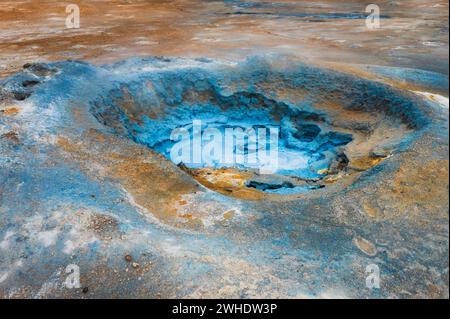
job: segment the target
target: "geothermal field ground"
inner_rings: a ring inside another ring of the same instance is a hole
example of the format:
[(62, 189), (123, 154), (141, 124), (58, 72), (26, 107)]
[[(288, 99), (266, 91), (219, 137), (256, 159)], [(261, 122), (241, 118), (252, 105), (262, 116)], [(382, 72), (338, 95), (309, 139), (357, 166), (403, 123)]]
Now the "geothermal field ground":
[(449, 298), (449, 122), (448, 83), (449, 57), (448, 1), (322, 1), (157, 0), (69, 1), (0, 1), (0, 298), (434, 298)]

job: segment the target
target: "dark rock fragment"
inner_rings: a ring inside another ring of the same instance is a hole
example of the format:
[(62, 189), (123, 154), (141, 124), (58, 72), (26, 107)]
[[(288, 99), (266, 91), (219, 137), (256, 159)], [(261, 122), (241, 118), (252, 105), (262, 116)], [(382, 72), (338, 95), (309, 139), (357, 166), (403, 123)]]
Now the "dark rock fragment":
[(54, 68), (49, 67), (47, 64), (43, 63), (26, 63), (23, 67), (26, 71), (31, 73), (37, 76), (47, 76), (53, 74), (57, 72), (58, 71)]
[(22, 86), (25, 87), (29, 87), (39, 84), (40, 82), (36, 80), (25, 80), (22, 82)]

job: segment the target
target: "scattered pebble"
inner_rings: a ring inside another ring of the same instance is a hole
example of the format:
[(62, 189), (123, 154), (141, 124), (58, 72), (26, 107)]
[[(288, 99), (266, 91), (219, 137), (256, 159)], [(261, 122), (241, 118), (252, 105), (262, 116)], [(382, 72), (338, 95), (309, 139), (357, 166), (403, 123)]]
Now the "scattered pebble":
[(355, 237), (353, 240), (354, 243), (361, 251), (369, 256), (375, 256), (377, 253), (377, 249), (375, 245), (369, 241), (363, 238), (359, 237)]

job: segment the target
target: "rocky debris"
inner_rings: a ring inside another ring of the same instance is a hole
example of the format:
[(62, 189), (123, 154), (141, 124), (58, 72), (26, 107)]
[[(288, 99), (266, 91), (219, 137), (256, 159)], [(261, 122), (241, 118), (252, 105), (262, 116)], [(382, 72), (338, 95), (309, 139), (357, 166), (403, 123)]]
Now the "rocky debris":
[[(114, 231), (116, 228), (118, 223), (117, 223), (116, 219), (113, 218), (109, 216), (105, 215), (96, 214), (95, 216), (94, 214), (90, 220), (89, 227), (90, 228), (96, 231)], [(91, 198), (96, 198), (94, 197), (93, 197), (91, 194)]]

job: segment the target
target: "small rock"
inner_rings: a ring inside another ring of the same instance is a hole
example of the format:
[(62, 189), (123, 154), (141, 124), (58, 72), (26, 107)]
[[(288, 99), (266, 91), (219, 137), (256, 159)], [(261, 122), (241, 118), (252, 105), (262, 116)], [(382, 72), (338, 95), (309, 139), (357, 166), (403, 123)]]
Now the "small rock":
[(26, 92), (13, 92), (14, 98), (19, 101), (22, 101), (28, 98), (31, 94), (32, 93)]
[(369, 241), (363, 238), (359, 237), (355, 237), (353, 240), (354, 243), (357, 247), (359, 249), (364, 253), (368, 255), (369, 256), (375, 256), (377, 253), (377, 249), (375, 245)]
[(87, 287), (83, 287), (82, 291), (83, 293), (87, 293), (89, 290), (90, 289), (86, 286)]
[(385, 158), (389, 156), (390, 155), (390, 151), (382, 148), (374, 148), (369, 154), (370, 157), (375, 158)]
[(25, 87), (35, 86), (36, 85), (40, 83), (39, 81), (35, 80), (26, 80), (22, 82), (22, 86)]
[(340, 152), (342, 153), (338, 153), (334, 159), (330, 164), (328, 171), (329, 174), (337, 174), (341, 171), (345, 170), (347, 167), (349, 163), (349, 159), (348, 158), (344, 152)]
[(131, 255), (127, 255), (126, 254), (125, 259), (127, 262), (131, 262), (132, 260), (132, 256)]
[(134, 262), (132, 263), (132, 267), (136, 269), (140, 267), (140, 265), (138, 263)]

